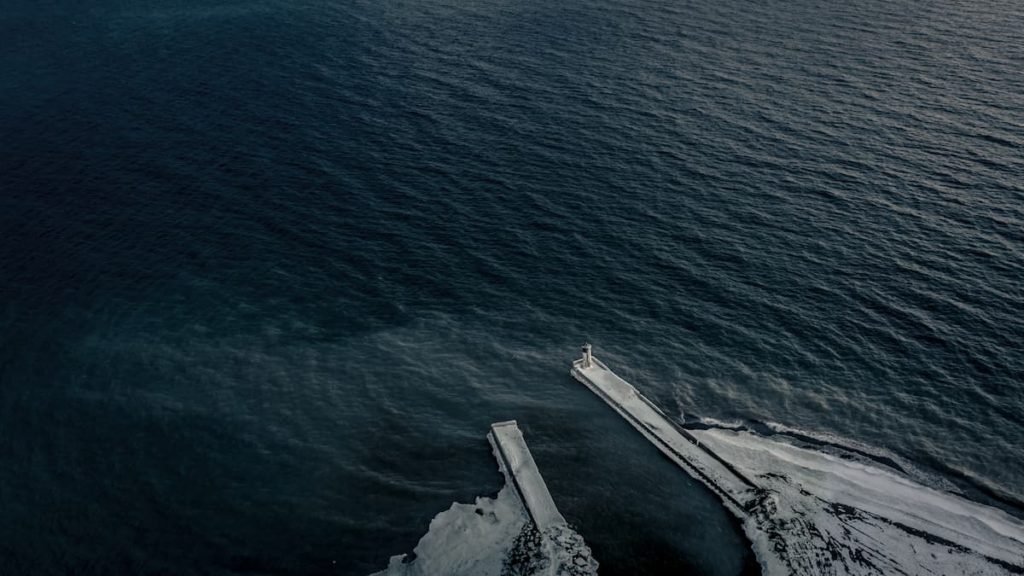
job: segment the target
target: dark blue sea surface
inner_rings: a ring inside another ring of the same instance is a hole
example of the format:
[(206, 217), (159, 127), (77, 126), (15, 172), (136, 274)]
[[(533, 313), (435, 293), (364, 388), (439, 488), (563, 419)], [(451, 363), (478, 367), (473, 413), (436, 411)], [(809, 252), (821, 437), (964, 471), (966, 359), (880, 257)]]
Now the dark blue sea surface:
[(937, 1), (539, 0), (141, 0), (3, 0), (0, 4), (0, 574), (368, 574), (415, 546), (433, 516), (453, 503), (498, 490), (502, 482), (484, 436), (490, 422), (517, 418), (558, 505), (589, 543), (604, 575), (756, 572), (756, 562), (738, 527), (711, 493), (682, 473), (567, 373), (581, 342), (592, 341), (598, 356), (672, 414), (729, 421), (774, 423), (860, 446), (917, 467), (942, 485), (1021, 516), (1024, 484), (1024, 6), (1017, 0)]

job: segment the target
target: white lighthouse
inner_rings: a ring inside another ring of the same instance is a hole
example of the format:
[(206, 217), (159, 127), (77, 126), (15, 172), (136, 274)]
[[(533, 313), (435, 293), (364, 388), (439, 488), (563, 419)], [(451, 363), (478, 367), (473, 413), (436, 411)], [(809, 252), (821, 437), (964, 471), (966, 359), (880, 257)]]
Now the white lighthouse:
[(590, 368), (593, 364), (592, 351), (592, 347), (590, 343), (585, 343), (582, 347), (582, 368)]

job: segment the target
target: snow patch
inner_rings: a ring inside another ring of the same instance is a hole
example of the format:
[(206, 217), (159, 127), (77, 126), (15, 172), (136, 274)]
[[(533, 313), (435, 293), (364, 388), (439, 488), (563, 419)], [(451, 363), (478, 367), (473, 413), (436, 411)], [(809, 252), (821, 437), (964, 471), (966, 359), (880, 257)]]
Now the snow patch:
[(428, 530), (414, 550), (415, 559), (408, 561), (408, 555), (392, 556), (388, 568), (371, 576), (597, 576), (598, 564), (581, 536), (566, 524), (557, 525), (540, 532), (530, 520), (512, 485), (506, 484), (495, 498), (477, 498), (474, 504), (456, 503), (433, 519)]
[(746, 431), (704, 430), (691, 432), (706, 446), (758, 484), (765, 492), (760, 506), (752, 509), (743, 526), (768, 574), (930, 574), (943, 575), (1024, 573), (1024, 522), (1000, 510), (913, 482), (896, 472), (866, 463), (793, 445), (775, 438), (768, 439)]
[(407, 555), (399, 555), (391, 558), (388, 568), (372, 576), (426, 576), (439, 575), (462, 576), (502, 576), (517, 538), (529, 524), (529, 519), (512, 486), (506, 485), (495, 498), (477, 498), (474, 504), (454, 503), (448, 510), (437, 515), (431, 522), (427, 534), (423, 536), (414, 550), (415, 560), (406, 563)]
[(598, 565), (582, 537), (568, 525), (557, 509), (515, 421), (494, 424), (489, 437), (496, 460), (507, 482), (495, 498), (477, 498), (474, 504), (456, 503), (433, 519), (427, 534), (423, 536), (414, 550), (414, 560), (406, 555), (392, 556), (388, 568), (371, 576), (597, 576)]

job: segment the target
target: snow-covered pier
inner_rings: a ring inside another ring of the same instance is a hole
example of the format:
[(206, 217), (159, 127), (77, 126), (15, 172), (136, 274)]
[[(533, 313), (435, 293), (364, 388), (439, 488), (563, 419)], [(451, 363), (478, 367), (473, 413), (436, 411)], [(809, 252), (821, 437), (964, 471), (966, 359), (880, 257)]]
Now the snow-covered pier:
[(494, 449), (499, 465), (509, 484), (514, 486), (530, 517), (537, 529), (542, 531), (567, 523), (558, 511), (543, 479), (519, 429), (515, 420), (492, 424), (488, 437)]
[(592, 355), (590, 345), (585, 345), (583, 357), (573, 363), (571, 373), (574, 378), (584, 384), (613, 408), (669, 458), (718, 495), (732, 512), (742, 519), (758, 501), (759, 492), (755, 484), (699, 442), (694, 436), (674, 423), (658, 408), (627, 382), (614, 373)]

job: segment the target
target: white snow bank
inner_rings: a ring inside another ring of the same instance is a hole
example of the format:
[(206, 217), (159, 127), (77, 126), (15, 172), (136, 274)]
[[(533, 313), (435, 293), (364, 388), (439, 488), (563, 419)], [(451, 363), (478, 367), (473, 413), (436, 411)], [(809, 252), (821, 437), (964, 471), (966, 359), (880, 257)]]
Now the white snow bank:
[(596, 576), (598, 565), (581, 536), (569, 527), (557, 509), (518, 428), (513, 421), (494, 425), (489, 435), (499, 467), (506, 478), (506, 484), (494, 499), (481, 497), (472, 504), (456, 503), (433, 519), (428, 530), (414, 550), (415, 559), (408, 561), (406, 555), (392, 556), (388, 568), (371, 576)]
[(705, 445), (772, 495), (745, 523), (745, 529), (770, 573), (829, 574), (1004, 574), (1024, 572), (1024, 522), (1000, 510), (919, 484), (889, 469), (789, 444), (775, 435), (771, 440), (746, 431), (712, 430), (690, 431)]
[(529, 524), (529, 519), (512, 486), (506, 485), (494, 499), (481, 497), (473, 504), (455, 503), (448, 510), (437, 515), (431, 522), (427, 534), (423, 536), (414, 550), (415, 560), (405, 564), (406, 554), (392, 557), (388, 568), (372, 576), (501, 576), (518, 537)]

